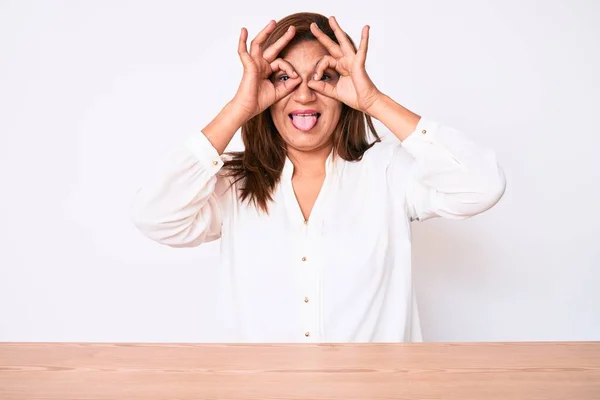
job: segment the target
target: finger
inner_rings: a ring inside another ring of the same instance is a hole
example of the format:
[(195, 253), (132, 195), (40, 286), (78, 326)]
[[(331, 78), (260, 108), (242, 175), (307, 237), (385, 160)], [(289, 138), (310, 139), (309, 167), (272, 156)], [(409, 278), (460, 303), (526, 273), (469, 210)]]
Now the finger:
[(272, 62), (291, 40), (294, 36), (296, 31), (294, 26), (290, 26), (285, 34), (274, 43), (265, 50), (264, 51), (263, 56), (267, 62)]
[(269, 35), (275, 28), (276, 24), (274, 20), (271, 20), (267, 26), (251, 41), (250, 54), (254, 57), (260, 57), (262, 54), (262, 45), (266, 40)]
[(247, 61), (249, 61), (250, 56), (247, 50), (247, 43), (248, 32), (246, 28), (242, 28), (239, 40), (238, 47), (238, 53), (242, 62), (243, 65), (246, 65)]
[(288, 62), (280, 58), (275, 60), (270, 64), (273, 74), (280, 72), (278, 71), (283, 71), (290, 79), (294, 79), (299, 78), (298, 74), (297, 74), (292, 65)]
[(312, 78), (313, 80), (317, 81), (321, 80), (322, 77), (324, 72), (329, 68), (335, 69), (337, 65), (337, 63), (336, 59), (331, 56), (326, 55), (317, 63), (316, 70), (316, 71)]
[(278, 58), (271, 63), (271, 68), (273, 71), (273, 73), (276, 78), (281, 75), (275, 75), (282, 70), (289, 79), (283, 81), (275, 80), (274, 84), (276, 97), (276, 101), (278, 101), (289, 94), (300, 84), (302, 80), (296, 72), (290, 63), (280, 58)]
[[(270, 65), (273, 72), (276, 97), (276, 101), (277, 101), (286, 96), (294, 90), (302, 80), (296, 72), (290, 63), (280, 58), (278, 58), (271, 63)], [(279, 80), (278, 78), (283, 75), (287, 75), (288, 79), (286, 80)], [(278, 74), (281, 70), (285, 74)]]
[(339, 45), (325, 34), (317, 25), (316, 23), (312, 23), (310, 26), (311, 31), (317, 39), (328, 51), (331, 55), (337, 58), (342, 57), (343, 53)]
[(324, 81), (320, 81), (310, 80), (307, 85), (312, 89), (321, 94), (334, 99), (338, 100), (335, 86), (329, 83)]
[(366, 61), (367, 51), (368, 51), (369, 33), (370, 28), (367, 24), (365, 27), (363, 27), (361, 35), (361, 39), (357, 53), (357, 57), (361, 65), (365, 66), (364, 65)]
[(337, 39), (344, 54), (354, 54), (354, 49), (348, 38), (337, 22), (337, 20), (332, 15), (329, 19), (330, 25)]
[(275, 85), (275, 102), (276, 102), (287, 96), (294, 91), (299, 84), (300, 84), (301, 80), (300, 78), (293, 79), (295, 80), (290, 79), (286, 81), (282, 82), (278, 85)]

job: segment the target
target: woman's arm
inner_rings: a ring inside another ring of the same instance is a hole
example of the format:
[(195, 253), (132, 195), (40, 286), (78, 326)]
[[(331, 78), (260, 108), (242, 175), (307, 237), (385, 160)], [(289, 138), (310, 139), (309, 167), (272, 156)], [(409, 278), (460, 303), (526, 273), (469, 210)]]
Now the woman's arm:
[[(238, 53), (244, 67), (244, 73), (236, 95), (202, 131), (190, 136), (183, 147), (172, 154), (158, 174), (136, 193), (132, 208), (132, 219), (140, 231), (153, 240), (174, 247), (190, 247), (219, 238), (221, 234), (222, 213), (221, 204), (231, 205), (237, 198), (228, 178), (216, 176), (224, 164), (220, 156), (225, 150), (234, 135), (246, 121), (265, 110), (275, 102), (289, 94), (301, 80), (288, 62), (276, 57), (293, 37), (296, 30), (291, 29), (263, 52), (262, 45), (277, 24), (271, 20), (268, 25), (254, 38), (250, 54), (247, 49), (247, 30), (243, 27), (238, 44)], [(285, 84), (276, 86), (268, 78), (279, 70), (285, 71), (291, 78)]]
[[(505, 177), (493, 151), (476, 144), (462, 133), (454, 129), (420, 117), (400, 105), (384, 95), (371, 109), (372, 116), (382, 122), (402, 143), (401, 147), (414, 158), (406, 187), (406, 211), (410, 219), (420, 221), (434, 217), (442, 217), (452, 219), (464, 219), (486, 211), (496, 204), (503, 195), (506, 187)], [(403, 173), (395, 170), (406, 166), (397, 160), (398, 165), (390, 165), (391, 180)]]
[(168, 156), (154, 176), (150, 176), (146, 183), (136, 191), (131, 209), (131, 218), (136, 227), (146, 236), (159, 243), (174, 247), (193, 247), (219, 238), (221, 234), (222, 215), (220, 203), (228, 200), (222, 197), (232, 196), (226, 185), (226, 178), (216, 176), (223, 165), (220, 155), (201, 131), (190, 136), (183, 145)]

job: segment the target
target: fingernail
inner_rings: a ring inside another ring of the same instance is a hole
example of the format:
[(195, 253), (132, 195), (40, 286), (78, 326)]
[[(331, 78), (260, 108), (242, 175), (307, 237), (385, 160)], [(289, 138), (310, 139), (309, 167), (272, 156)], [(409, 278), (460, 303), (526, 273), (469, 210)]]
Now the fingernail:
[(314, 74), (313, 76), (313, 80), (317, 80), (318, 78), (318, 74)]
[(294, 71), (292, 71), (292, 75), (295, 77), (297, 77), (298, 76), (296, 72)]
[(290, 25), (287, 30), (287, 32), (290, 32), (292, 28), (292, 25)]

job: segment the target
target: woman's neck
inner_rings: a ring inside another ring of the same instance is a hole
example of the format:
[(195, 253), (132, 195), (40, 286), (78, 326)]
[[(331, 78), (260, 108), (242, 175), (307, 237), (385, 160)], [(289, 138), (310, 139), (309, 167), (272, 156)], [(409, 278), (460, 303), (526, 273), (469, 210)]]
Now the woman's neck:
[(325, 175), (326, 165), (326, 161), (330, 154), (332, 149), (331, 144), (315, 150), (306, 152), (288, 148), (288, 157), (294, 166), (294, 170), (293, 177), (310, 178), (320, 177)]

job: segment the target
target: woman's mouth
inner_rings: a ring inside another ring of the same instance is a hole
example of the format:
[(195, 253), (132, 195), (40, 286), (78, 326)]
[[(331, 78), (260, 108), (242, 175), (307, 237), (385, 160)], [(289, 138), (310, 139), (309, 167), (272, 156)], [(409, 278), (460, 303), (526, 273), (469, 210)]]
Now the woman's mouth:
[(321, 114), (315, 111), (311, 110), (305, 110), (301, 111), (295, 111), (289, 114), (289, 118), (291, 119), (293, 126), (297, 129), (305, 132), (309, 131), (316, 125), (319, 118)]

